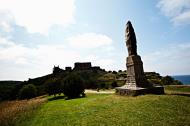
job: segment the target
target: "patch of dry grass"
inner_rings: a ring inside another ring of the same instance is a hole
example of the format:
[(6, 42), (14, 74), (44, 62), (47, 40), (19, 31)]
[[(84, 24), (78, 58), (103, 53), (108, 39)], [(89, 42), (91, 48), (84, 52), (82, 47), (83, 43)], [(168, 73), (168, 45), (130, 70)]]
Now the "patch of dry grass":
[(3, 126), (13, 126), (17, 124), (22, 120), (26, 119), (27, 117), (31, 116), (31, 115), (34, 111), (36, 109), (41, 105), (47, 101), (46, 98), (42, 97), (39, 97), (28, 100), (19, 100), (11, 101), (7, 101), (0, 103), (0, 125)]

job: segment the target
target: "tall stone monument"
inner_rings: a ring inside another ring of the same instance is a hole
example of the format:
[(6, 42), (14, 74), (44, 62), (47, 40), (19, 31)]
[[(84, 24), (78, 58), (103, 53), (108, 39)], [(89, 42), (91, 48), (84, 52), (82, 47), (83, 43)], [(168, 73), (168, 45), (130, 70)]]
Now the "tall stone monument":
[(130, 21), (128, 21), (126, 25), (125, 37), (126, 39), (126, 44), (128, 51), (128, 56), (126, 60), (127, 72), (126, 84), (124, 86), (116, 88), (116, 93), (122, 95), (130, 95), (134, 96), (144, 94), (150, 93), (157, 94), (164, 94), (164, 88), (161, 86), (155, 86), (147, 81), (146, 76), (145, 78), (143, 67), (143, 63), (140, 56), (137, 53), (137, 45), (136, 36), (132, 25)]

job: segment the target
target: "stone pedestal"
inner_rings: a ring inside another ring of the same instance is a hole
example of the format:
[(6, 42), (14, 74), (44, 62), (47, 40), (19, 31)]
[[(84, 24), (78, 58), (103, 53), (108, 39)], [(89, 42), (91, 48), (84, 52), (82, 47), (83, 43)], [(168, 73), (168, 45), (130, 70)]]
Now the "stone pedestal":
[(142, 87), (149, 87), (153, 86), (149, 83), (148, 82), (145, 77), (143, 67), (143, 62), (141, 61), (141, 57), (138, 55), (130, 55), (132, 56), (128, 56), (126, 62), (127, 62), (126, 67), (127, 65), (127, 78), (125, 87), (131, 88)]
[(164, 94), (164, 87), (162, 86), (151, 86), (153, 87), (145, 88), (138, 87), (136, 88), (120, 87), (115, 88), (116, 90), (116, 94), (126, 96), (135, 96), (147, 94), (155, 94), (159, 95)]

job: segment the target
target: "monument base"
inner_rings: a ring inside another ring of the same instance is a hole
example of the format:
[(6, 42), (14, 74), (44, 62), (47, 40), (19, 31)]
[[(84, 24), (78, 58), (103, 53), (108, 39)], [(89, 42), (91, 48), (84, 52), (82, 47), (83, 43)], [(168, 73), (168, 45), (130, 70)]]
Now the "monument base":
[(164, 87), (160, 86), (152, 86), (154, 87), (144, 88), (139, 87), (131, 88), (122, 87), (118, 87), (114, 88), (116, 89), (116, 94), (120, 95), (129, 96), (135, 96), (147, 94), (158, 94), (156, 95), (164, 94)]

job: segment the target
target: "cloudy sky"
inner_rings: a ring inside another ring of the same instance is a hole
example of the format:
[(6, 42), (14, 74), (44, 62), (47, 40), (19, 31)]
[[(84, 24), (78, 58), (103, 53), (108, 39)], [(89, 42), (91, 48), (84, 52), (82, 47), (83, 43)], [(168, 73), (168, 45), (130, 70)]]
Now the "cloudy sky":
[(27, 80), (27, 79), (45, 75), (51, 73), (54, 65), (58, 65), (63, 68), (66, 66), (73, 66), (74, 62), (80, 62), (91, 61), (94, 66), (98, 65), (107, 70), (126, 70), (125, 62), (126, 64), (127, 49), (125, 45), (124, 36), (125, 25), (128, 20), (131, 20), (137, 36), (138, 54), (141, 55), (144, 65), (145, 71), (153, 71), (158, 72), (162, 75), (169, 75), (190, 74), (190, 0), (0, 0), (0, 71), (0, 80)]

